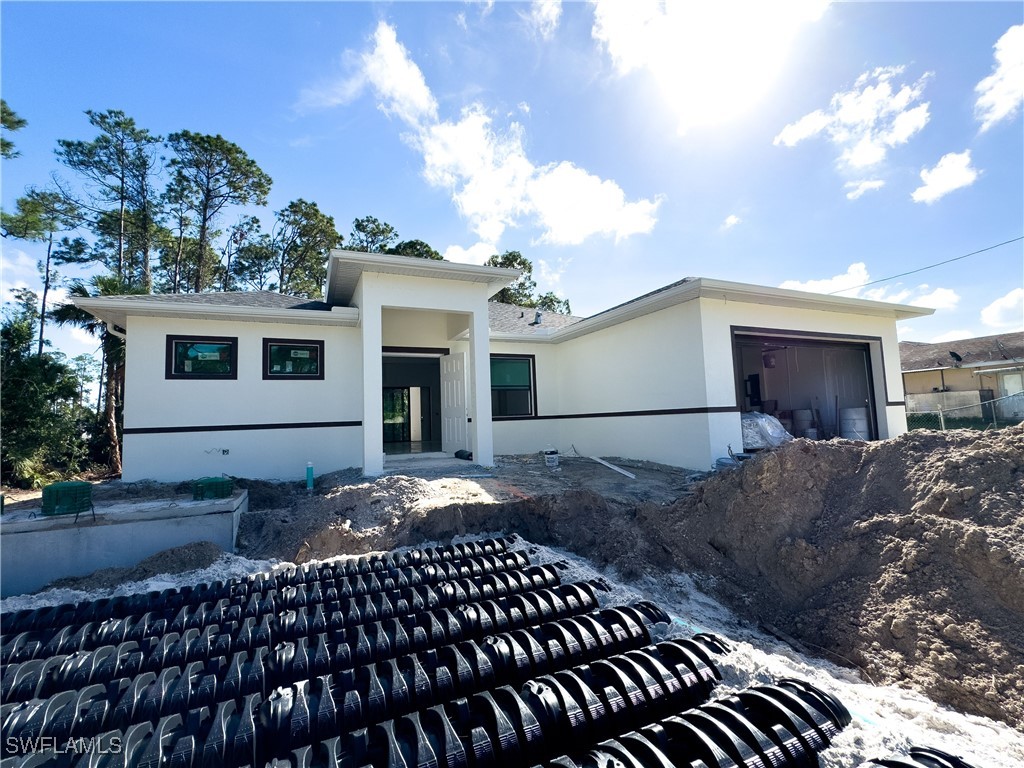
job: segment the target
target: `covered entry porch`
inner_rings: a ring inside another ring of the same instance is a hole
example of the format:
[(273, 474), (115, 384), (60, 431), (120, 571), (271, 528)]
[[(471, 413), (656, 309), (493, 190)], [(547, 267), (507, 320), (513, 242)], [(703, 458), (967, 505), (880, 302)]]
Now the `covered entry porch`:
[(371, 476), (384, 472), (384, 454), (435, 448), (450, 456), (461, 449), (472, 452), (474, 462), (487, 467), (493, 463), (488, 299), (519, 276), (517, 271), (396, 256), (334, 251), (328, 272), (328, 303), (357, 307), (360, 311), (362, 386), (363, 472)]

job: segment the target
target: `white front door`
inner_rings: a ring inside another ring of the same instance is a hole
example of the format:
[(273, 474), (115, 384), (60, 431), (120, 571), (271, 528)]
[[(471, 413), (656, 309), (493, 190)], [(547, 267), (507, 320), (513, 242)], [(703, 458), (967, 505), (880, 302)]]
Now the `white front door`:
[(441, 356), (441, 380), (442, 452), (453, 453), (459, 450), (468, 449), (468, 431), (467, 426), (468, 412), (466, 394), (466, 364), (464, 352)]

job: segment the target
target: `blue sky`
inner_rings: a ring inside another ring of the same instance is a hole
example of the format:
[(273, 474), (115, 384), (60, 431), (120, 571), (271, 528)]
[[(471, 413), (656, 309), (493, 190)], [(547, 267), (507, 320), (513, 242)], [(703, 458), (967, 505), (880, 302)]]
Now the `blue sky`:
[[(1018, 2), (697, 3), (597, 2), (36, 3), (4, 1), (2, 5), (2, 96), (29, 125), (12, 137), (22, 157), (2, 163), (2, 203), (8, 211), (27, 185), (45, 185), (56, 166), (56, 139), (92, 139), (84, 110), (121, 109), (158, 135), (182, 129), (221, 134), (242, 147), (275, 180), (264, 219), (296, 198), (316, 201), (346, 235), (353, 219), (371, 214), (394, 225), (403, 239), (422, 238), (452, 260), (480, 263), (491, 254), (516, 249), (533, 261), (538, 287), (569, 297), (575, 314), (587, 315), (691, 275), (935, 306), (936, 315), (900, 326), (902, 339), (932, 341), (1019, 330), (1024, 326), (1024, 249), (1020, 241), (930, 270), (863, 288), (854, 287), (953, 258), (1024, 235), (1024, 6)], [(38, 247), (4, 240), (4, 289), (33, 284)], [(70, 355), (94, 349), (95, 344), (63, 330), (53, 340)]]

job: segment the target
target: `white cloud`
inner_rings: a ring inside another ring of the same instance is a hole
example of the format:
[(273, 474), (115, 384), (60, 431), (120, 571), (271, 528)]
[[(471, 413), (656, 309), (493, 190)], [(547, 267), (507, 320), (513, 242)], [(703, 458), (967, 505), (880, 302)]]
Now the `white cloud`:
[(727, 231), (742, 222), (741, 218), (734, 214), (729, 214), (720, 226), (720, 231)]
[(923, 184), (912, 192), (911, 197), (915, 202), (933, 203), (955, 190), (969, 186), (979, 177), (979, 171), (971, 166), (971, 154), (969, 149), (961, 153), (949, 153), (943, 156), (933, 169), (923, 169), (920, 174)]
[(530, 114), (531, 110), (530, 104), (524, 101), (521, 101), (517, 106), (518, 109), (525, 114)]
[(916, 329), (910, 325), (898, 323), (896, 328), (898, 340), (903, 341), (911, 340), (917, 333)]
[(804, 281), (789, 280), (780, 284), (780, 288), (828, 294), (848, 291), (871, 280), (864, 262), (858, 262), (850, 265), (845, 273), (824, 279)]
[[(521, 124), (513, 122), (504, 131), (496, 128), (490, 113), (479, 103), (465, 108), (457, 120), (439, 120), (436, 102), (419, 69), (398, 40), (394, 28), (381, 21), (374, 36), (372, 50), (348, 58), (360, 61), (360, 69), (347, 81), (366, 83), (380, 100), (380, 110), (401, 120), (412, 131), (402, 138), (424, 157), (423, 175), (429, 184), (447, 189), (459, 211), (483, 243), (496, 244), (506, 229), (528, 222), (542, 227), (538, 241), (555, 244), (577, 244), (594, 235), (612, 237), (617, 241), (634, 234), (649, 232), (655, 224), (660, 198), (627, 201), (624, 191), (613, 181), (597, 177), (567, 161), (535, 166), (526, 155)], [(475, 259), (480, 252), (455, 246), (450, 251), (454, 260)], [(340, 92), (351, 93), (354, 87), (340, 87)]]
[(695, 125), (715, 125), (738, 117), (764, 96), (776, 80), (802, 26), (820, 18), (829, 3), (821, 0), (791, 0), (785, 3), (766, 3), (759, 0), (736, 2), (665, 2), (661, 0), (595, 0), (592, 36), (605, 51), (619, 76), (641, 72), (652, 79), (660, 91), (661, 101), (674, 114), (680, 134)]
[(904, 71), (904, 67), (880, 67), (859, 76), (850, 90), (834, 94), (827, 110), (815, 110), (783, 128), (774, 140), (774, 144), (791, 147), (802, 141), (823, 134), (840, 150), (839, 161), (841, 166), (851, 169), (867, 168), (883, 163), (889, 149), (906, 143), (926, 126), (930, 118), (928, 102), (920, 102), (929, 74), (924, 75), (912, 84), (898, 82)]
[(94, 336), (90, 334), (85, 330), (81, 328), (73, 326), (67, 326), (69, 336), (83, 346), (94, 348), (99, 344), (99, 340)]
[(994, 46), (995, 63), (992, 74), (980, 81), (975, 88), (978, 96), (975, 106), (975, 117), (982, 122), (981, 131), (986, 131), (995, 124), (1005, 119), (1012, 119), (1020, 109), (1024, 99), (1024, 35), (1024, 24), (1010, 27)]
[(886, 301), (892, 303), (905, 303), (914, 293), (912, 289), (902, 289), (896, 290), (886, 286), (877, 286), (869, 288), (860, 289), (846, 295), (853, 297), (876, 301)]
[(864, 180), (845, 182), (844, 189), (848, 190), (846, 194), (847, 199), (852, 200), (858, 199), (867, 192), (881, 189), (885, 184), (885, 180), (876, 179), (872, 180)]
[(348, 77), (302, 90), (297, 108), (302, 109), (327, 108), (351, 103), (362, 94), (366, 87), (372, 87), (380, 100), (377, 107), (387, 115), (397, 117), (408, 124), (414, 125), (427, 120), (437, 120), (437, 104), (425, 81), (421, 71), (409, 57), (407, 49), (398, 41), (394, 28), (382, 21), (378, 25), (373, 36), (373, 49), (355, 56), (348, 52), (344, 58), (348, 69), (356, 70)]
[(594, 233), (614, 238), (616, 242), (632, 235), (650, 232), (656, 223), (656, 213), (662, 199), (627, 202), (623, 191), (615, 182), (602, 179), (565, 161), (537, 169), (528, 183), (527, 202), (545, 229), (538, 241), (560, 245), (578, 245)]
[(850, 264), (845, 273), (828, 278), (804, 281), (790, 280), (780, 283), (780, 288), (804, 291), (893, 303), (908, 303), (914, 306), (928, 307), (939, 310), (954, 309), (959, 303), (960, 297), (954, 290), (946, 288), (932, 288), (926, 284), (911, 288), (901, 287), (898, 283), (894, 286), (866, 285), (872, 280), (864, 262)]
[(997, 329), (1021, 329), (1024, 325), (1024, 288), (1014, 288), (1005, 295), (995, 300), (981, 310), (981, 320), (987, 326)]
[(481, 265), (490, 257), (498, 253), (497, 245), (494, 243), (480, 241), (467, 248), (457, 245), (451, 245), (444, 251), (443, 256), (446, 260), (454, 262)]
[(571, 260), (567, 260), (559, 259), (557, 265), (553, 265), (543, 259), (537, 259), (535, 275), (540, 292), (553, 291), (557, 295), (564, 298), (561, 288), (561, 279), (565, 272)]
[(962, 340), (968, 338), (972, 338), (976, 335), (968, 330), (959, 329), (955, 330), (949, 331), (932, 338), (929, 343), (938, 343)]
[[(937, 288), (930, 292), (916, 297), (909, 302), (915, 306), (937, 309), (954, 309), (959, 303), (960, 297), (954, 290), (945, 288)], [(927, 288), (927, 286), (922, 286), (922, 288)]]
[(557, 29), (562, 11), (562, 5), (561, 0), (532, 0), (527, 18), (531, 26), (542, 39), (550, 40)]

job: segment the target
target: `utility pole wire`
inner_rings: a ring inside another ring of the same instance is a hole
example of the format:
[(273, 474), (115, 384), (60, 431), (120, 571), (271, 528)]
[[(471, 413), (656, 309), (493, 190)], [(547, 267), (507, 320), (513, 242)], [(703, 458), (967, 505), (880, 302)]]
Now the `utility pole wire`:
[(872, 281), (859, 285), (845, 288), (831, 292), (826, 295), (833, 295), (887, 281), (913, 274), (940, 266), (960, 260), (1016, 242), (1024, 240), (1024, 236), (1019, 236), (1012, 239), (966, 254), (933, 264), (893, 276)]

